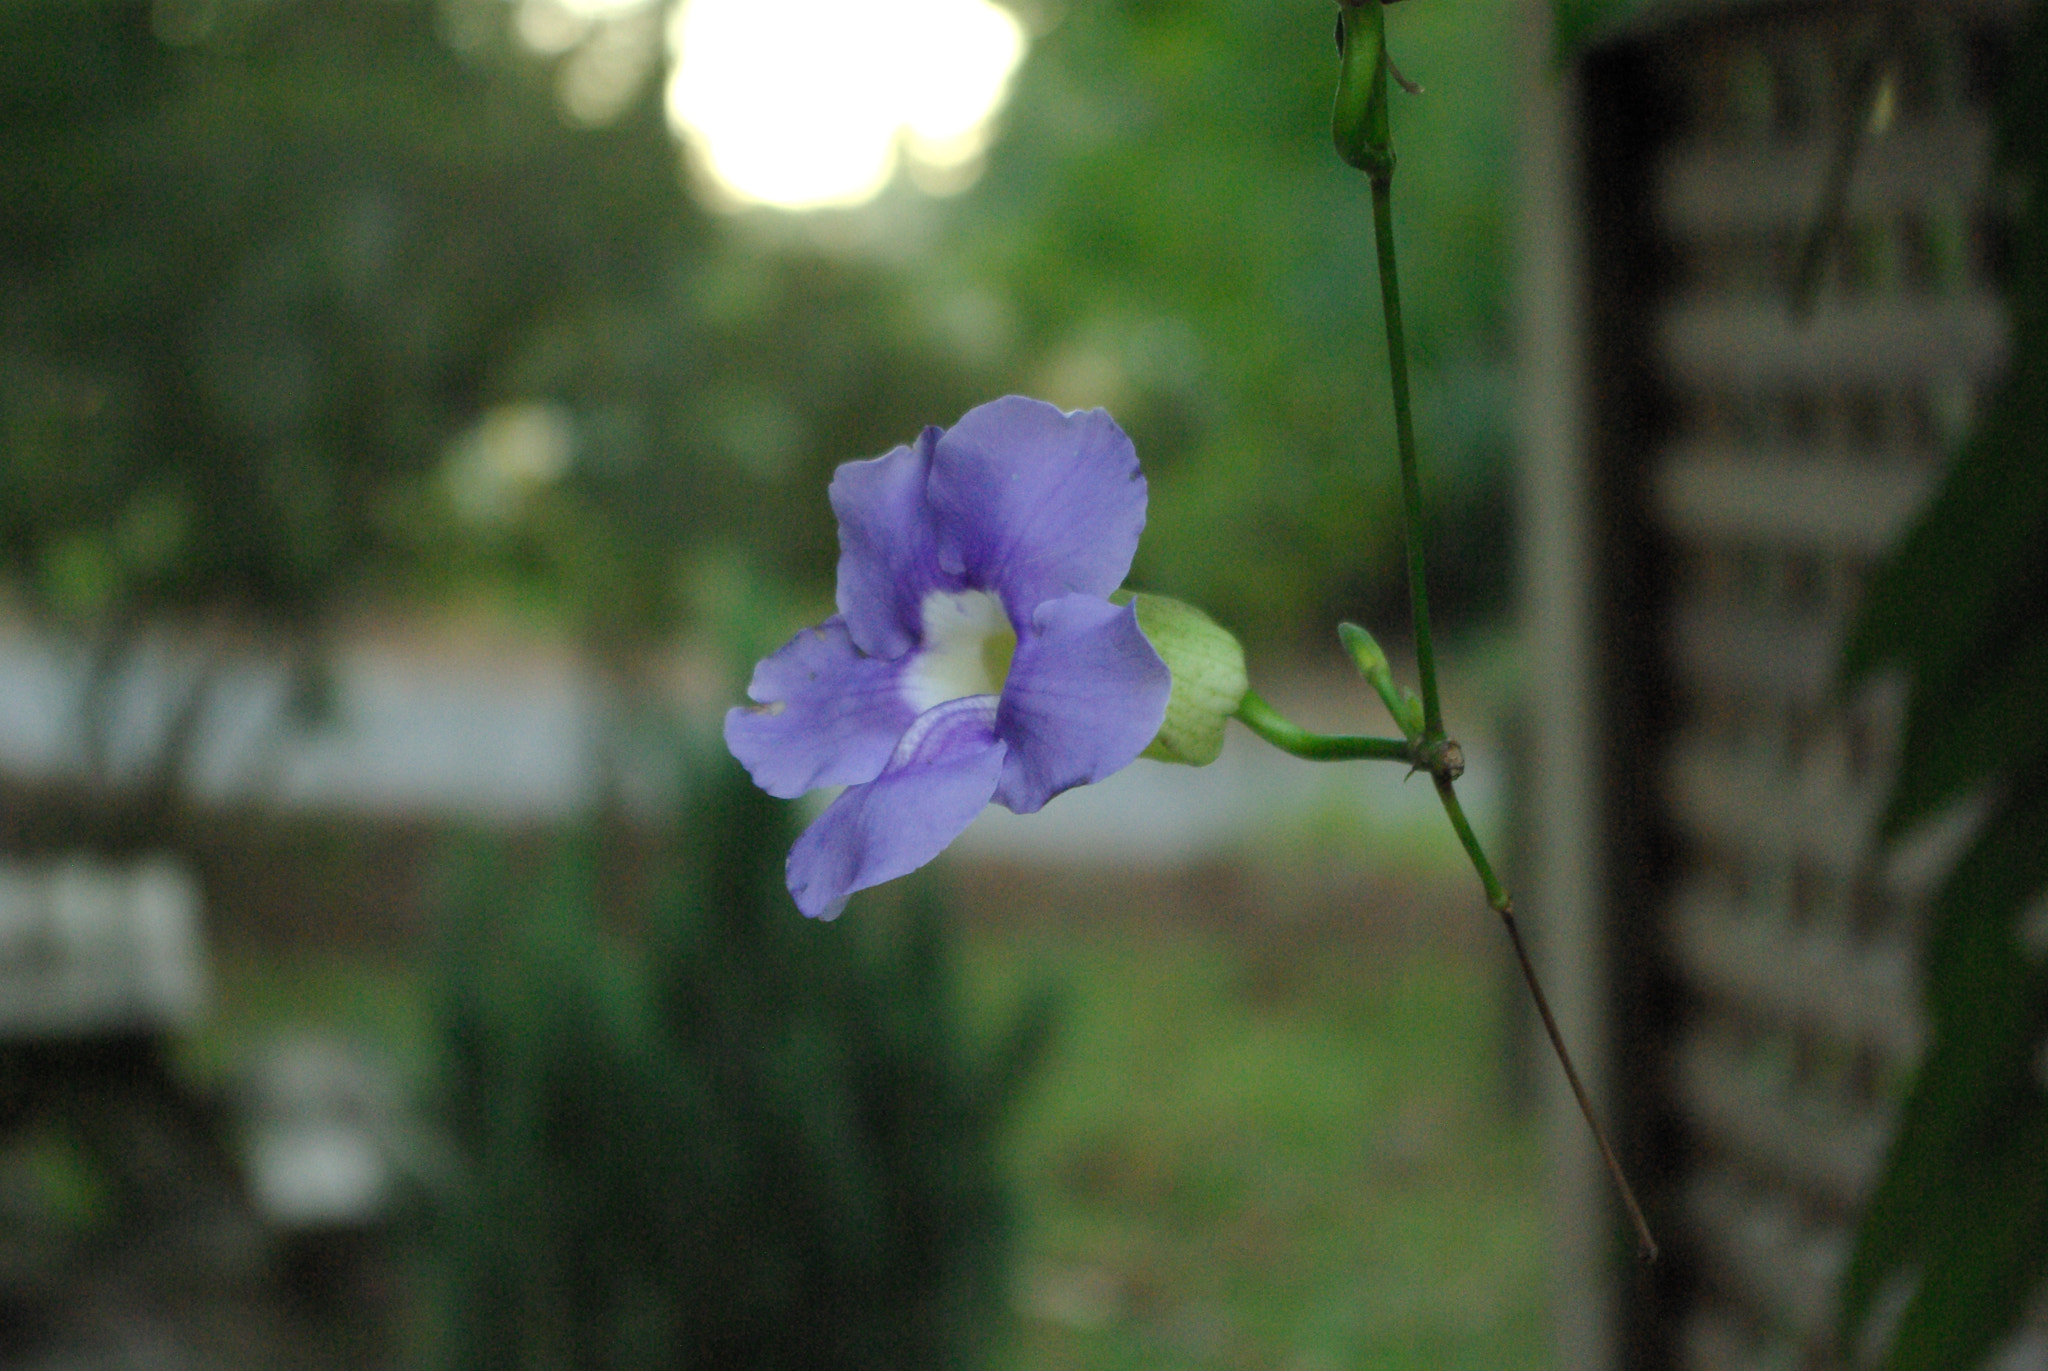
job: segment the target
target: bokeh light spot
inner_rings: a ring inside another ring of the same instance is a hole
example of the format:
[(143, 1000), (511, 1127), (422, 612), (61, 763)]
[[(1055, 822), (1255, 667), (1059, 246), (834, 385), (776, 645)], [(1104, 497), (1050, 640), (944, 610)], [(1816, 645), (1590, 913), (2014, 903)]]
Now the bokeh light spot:
[(988, 128), (1026, 46), (1022, 27), (1008, 11), (985, 0), (787, 0), (771, 5), (755, 0), (685, 0), (670, 36), (674, 57), (668, 112), (719, 190), (732, 202), (802, 209), (860, 204), (882, 191), (902, 160), (931, 175), (916, 178), (924, 188), (960, 189), (987, 142)]

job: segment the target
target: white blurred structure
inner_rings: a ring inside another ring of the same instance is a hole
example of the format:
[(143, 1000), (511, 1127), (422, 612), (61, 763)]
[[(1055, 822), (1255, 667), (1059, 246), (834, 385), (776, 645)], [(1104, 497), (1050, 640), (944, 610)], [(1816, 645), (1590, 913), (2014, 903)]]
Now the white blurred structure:
[(345, 1045), (321, 1036), (286, 1037), (273, 1043), (253, 1062), (247, 1082), (244, 1158), (250, 1195), (266, 1222), (279, 1229), (308, 1230), (362, 1226), (384, 1217), (396, 1195), (405, 1110), (397, 1087), (386, 1071)]
[(125, 1031), (155, 1032), (189, 1025), (203, 1010), (208, 990), (197, 884), (188, 870), (168, 857), (154, 857), (129, 866), (76, 857), (47, 864), (0, 863), (0, 1039), (47, 1038)]
[[(571, 653), (532, 646), (455, 643), (418, 633), (389, 640), (363, 639), (337, 650), (332, 665), (333, 717), (317, 727), (288, 724), (289, 678), (282, 664), (252, 655), (217, 668), (192, 738), (188, 778), (197, 799), (339, 812), (452, 816), (510, 822), (565, 820), (590, 809), (604, 789), (603, 766), (617, 765), (619, 793), (652, 814), (674, 798), (663, 749), (606, 742), (614, 721), (601, 680)], [(1041, 813), (1021, 818), (991, 806), (958, 846), (968, 858), (1111, 861), (1163, 868), (1248, 845), (1314, 840), (1353, 856), (1408, 853), (1432, 860), (1462, 861), (1429, 787), (1389, 766), (1316, 766), (1288, 758), (1234, 727), (1221, 760), (1201, 770), (1140, 761), (1105, 783), (1062, 794)], [(49, 779), (84, 775), (75, 722), (85, 669), (83, 651), (0, 628), (0, 772)], [(165, 640), (140, 653), (110, 694), (105, 752), (115, 779), (139, 773), (159, 754), (177, 692), (201, 670), (196, 652)], [(1301, 723), (1337, 731), (1388, 729), (1368, 689), (1340, 670), (1324, 680), (1262, 682), (1262, 690), (1285, 710), (1303, 693)], [(1490, 836), (1504, 804), (1501, 758), (1486, 744), (1486, 720), (1466, 712), (1464, 802), (1483, 836)], [(730, 703), (715, 666), (678, 654), (670, 703), (708, 731)]]
[[(119, 784), (141, 777), (159, 763), (176, 723), (179, 699), (203, 678), (204, 692), (186, 754), (185, 782), (196, 799), (372, 813), (440, 813), (514, 821), (561, 817), (587, 806), (597, 796), (596, 747), (607, 721), (598, 684), (568, 655), (370, 641), (339, 651), (332, 669), (333, 715), (314, 727), (291, 721), (293, 681), (282, 659), (254, 652), (215, 662), (204, 647), (164, 636), (145, 641), (106, 688), (99, 780)], [(27, 779), (81, 779), (90, 773), (79, 720), (90, 668), (86, 647), (0, 626), (0, 770)]]

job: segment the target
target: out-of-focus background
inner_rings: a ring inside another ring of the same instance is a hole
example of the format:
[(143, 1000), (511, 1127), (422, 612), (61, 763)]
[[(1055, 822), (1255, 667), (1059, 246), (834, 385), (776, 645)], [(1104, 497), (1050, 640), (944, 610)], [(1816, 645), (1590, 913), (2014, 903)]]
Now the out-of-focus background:
[[(1316, 770), (1239, 737), (1207, 772), (1144, 764), (1027, 822), (992, 813), (929, 873), (811, 926), (780, 891), (781, 856), (804, 815), (752, 794), (716, 737), (754, 659), (829, 611), (836, 548), (828, 476), (1006, 391), (1110, 410), (1135, 440), (1151, 486), (1150, 520), (1132, 582), (1203, 604), (1249, 643), (1262, 691), (1312, 725), (1384, 730), (1333, 641), (1339, 616), (1405, 633), (1387, 395), (1364, 184), (1330, 154), (1331, 16), (1326, 3), (987, 3), (983, 0), (208, 0), (52, 5), (23, 0), (0, 16), (0, 1361), (10, 1366), (1131, 1366), (1529, 1365), (1543, 1359), (1543, 1221), (1518, 1001), (1426, 788), (1389, 769)], [(1489, 833), (1507, 791), (1497, 746), (1517, 669), (1507, 634), (1509, 4), (1459, 2), (1396, 15), (1402, 67), (1432, 92), (1402, 105), (1402, 241), (1452, 694)]]
[[(2006, 346), (1985, 109), (2002, 73), (2010, 7), (1786, 18), (1796, 6), (1560, 6), (1574, 48), (1554, 47), (1548, 3), (1416, 0), (1387, 9), (1392, 53), (1423, 94), (1396, 96), (1397, 212), (1448, 716), (1467, 750), (1466, 802), (1509, 876), (1673, 1259), (1635, 1276), (1489, 911), (1421, 781), (1287, 760), (1240, 732), (1207, 770), (1138, 764), (1027, 819), (991, 810), (933, 868), (808, 924), (782, 891), (782, 854), (811, 811), (754, 792), (717, 739), (753, 661), (831, 609), (830, 473), (1008, 391), (1109, 410), (1135, 439), (1151, 493), (1133, 584), (1201, 604), (1246, 641), (1260, 692), (1308, 726), (1387, 732), (1333, 639), (1340, 617), (1406, 638), (1390, 415), (1365, 183), (1331, 152), (1328, 0), (177, 0), (0, 4), (0, 1364), (12, 1367), (1396, 1368), (1788, 1365), (1819, 1347), (1844, 1232), (1919, 1044), (1905, 967), (1917, 886), (1857, 866), (1897, 725), (1896, 699), (1838, 709), (1831, 663), (1862, 583), (1965, 433)], [(1887, 71), (1897, 136), (1859, 142), (1878, 82)]]

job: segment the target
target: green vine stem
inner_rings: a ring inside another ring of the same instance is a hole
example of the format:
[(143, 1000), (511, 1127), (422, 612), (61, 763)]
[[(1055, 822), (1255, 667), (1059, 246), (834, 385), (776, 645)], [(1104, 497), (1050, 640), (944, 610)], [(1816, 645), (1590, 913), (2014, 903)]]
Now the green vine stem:
[(1424, 737), (1438, 740), (1445, 736), (1438, 687), (1426, 583), (1425, 548), (1418, 467), (1396, 265), (1391, 202), (1392, 160), (1390, 156), (1384, 173), (1369, 174), (1371, 189), (1385, 330), (1387, 340), (1402, 491), (1403, 519), (1415, 657), (1424, 713)]
[(1554, 1018), (1514, 916), (1512, 896), (1494, 872), (1456, 794), (1455, 782), (1463, 770), (1462, 752), (1443, 727), (1428, 606), (1421, 495), (1392, 222), (1392, 181), (1395, 164), (1388, 108), (1388, 68), (1381, 0), (1339, 0), (1338, 46), (1342, 58), (1332, 131), (1340, 157), (1367, 175), (1370, 185), (1399, 460), (1414, 647), (1423, 708), (1421, 734), (1403, 743), (1402, 758), (1429, 773), (1447, 815), (1507, 933), (1550, 1042), (1632, 1224), (1645, 1262), (1655, 1262), (1660, 1249), (1596, 1114)]

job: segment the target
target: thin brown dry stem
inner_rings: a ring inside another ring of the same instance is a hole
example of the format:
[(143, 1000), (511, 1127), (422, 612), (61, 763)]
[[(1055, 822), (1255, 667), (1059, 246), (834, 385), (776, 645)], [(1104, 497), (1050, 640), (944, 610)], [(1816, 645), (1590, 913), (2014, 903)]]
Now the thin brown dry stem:
[(1631, 1186), (1598, 1119), (1555, 1020), (1522, 939), (1510, 900), (1498, 910), (1544, 1027), (1586, 1123), (1593, 1136), (1612, 1181), (1622, 1199), (1637, 1236), (1639, 1256), (1647, 1264), (1657, 1261), (1660, 1250)]

